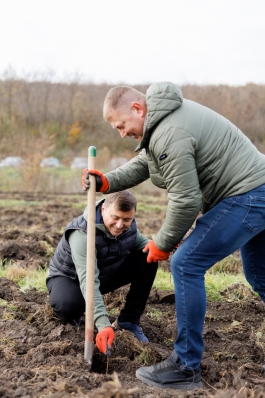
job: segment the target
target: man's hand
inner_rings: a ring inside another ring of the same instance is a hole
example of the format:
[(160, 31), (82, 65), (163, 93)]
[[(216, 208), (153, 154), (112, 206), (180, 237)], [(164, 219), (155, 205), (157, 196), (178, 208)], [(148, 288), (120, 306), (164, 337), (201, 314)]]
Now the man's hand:
[(149, 241), (145, 247), (144, 246), (143, 252), (149, 251), (147, 258), (147, 261), (148, 263), (160, 261), (168, 259), (170, 252), (166, 252), (161, 250), (156, 247), (154, 241), (152, 240), (150, 241)]
[(82, 186), (84, 191), (87, 191), (90, 187), (89, 175), (92, 175), (96, 177), (96, 192), (101, 192), (103, 193), (108, 190), (109, 186), (109, 184), (107, 178), (99, 171), (95, 169), (88, 170), (87, 168), (83, 170), (82, 181)]
[(108, 356), (110, 355), (110, 349), (112, 348), (112, 344), (114, 339), (114, 331), (112, 327), (106, 327), (102, 329), (101, 329), (99, 333), (97, 334), (96, 339), (96, 344), (99, 350), (104, 354)]

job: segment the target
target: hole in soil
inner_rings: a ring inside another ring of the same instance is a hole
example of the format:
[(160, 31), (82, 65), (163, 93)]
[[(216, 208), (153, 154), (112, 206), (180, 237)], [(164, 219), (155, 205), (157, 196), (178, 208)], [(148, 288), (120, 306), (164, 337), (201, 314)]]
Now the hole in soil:
[[(107, 357), (101, 354), (94, 354), (93, 358), (93, 362), (91, 367), (91, 371), (97, 373), (102, 374), (106, 374), (107, 368)], [(108, 371), (108, 372), (112, 372), (109, 366)]]

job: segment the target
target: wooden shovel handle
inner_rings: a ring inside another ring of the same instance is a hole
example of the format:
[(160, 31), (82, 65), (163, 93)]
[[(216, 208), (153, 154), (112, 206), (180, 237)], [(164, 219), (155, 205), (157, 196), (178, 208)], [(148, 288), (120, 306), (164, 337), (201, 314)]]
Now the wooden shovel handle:
[[(87, 193), (87, 249), (86, 272), (86, 295), (85, 299), (86, 303), (85, 322), (85, 350), (84, 357), (90, 365), (92, 364), (94, 345), (93, 339), (94, 331), (94, 285), (95, 263), (95, 212), (96, 190), (96, 177), (91, 175), (89, 177), (90, 183), (90, 187)], [(88, 169), (96, 169), (96, 149), (93, 145), (88, 148)]]

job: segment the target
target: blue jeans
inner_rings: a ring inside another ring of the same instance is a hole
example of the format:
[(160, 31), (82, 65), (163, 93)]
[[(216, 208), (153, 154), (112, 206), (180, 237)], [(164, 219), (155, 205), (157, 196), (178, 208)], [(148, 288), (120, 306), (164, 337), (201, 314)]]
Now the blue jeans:
[(204, 347), (202, 335), (206, 306), (206, 297), (204, 277), (207, 270), (217, 262), (234, 252), (240, 248), (244, 274), (254, 291), (258, 292), (262, 300), (265, 301), (265, 184), (242, 195), (229, 197), (223, 200), (208, 212), (197, 220), (195, 229), (176, 251), (172, 257), (171, 266), (174, 282), (176, 298), (176, 307), (178, 334), (174, 347), (183, 365), (193, 370), (200, 365)]

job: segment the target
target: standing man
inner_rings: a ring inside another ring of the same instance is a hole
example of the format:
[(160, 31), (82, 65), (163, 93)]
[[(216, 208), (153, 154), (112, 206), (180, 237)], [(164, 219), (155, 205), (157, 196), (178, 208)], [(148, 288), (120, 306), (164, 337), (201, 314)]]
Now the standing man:
[[(151, 367), (142, 367), (136, 371), (137, 378), (152, 386), (177, 389), (193, 389), (202, 386), (200, 365), (204, 347), (202, 335), (206, 306), (206, 298), (204, 276), (207, 270), (217, 262), (240, 248), (245, 277), (264, 302), (265, 300), (265, 158), (242, 132), (228, 120), (215, 112), (195, 102), (183, 98), (180, 88), (172, 83), (158, 83), (149, 87), (145, 95), (131, 87), (121, 86), (112, 88), (106, 96), (103, 113), (105, 120), (118, 130), (122, 138), (132, 137), (140, 142), (136, 150), (140, 152), (135, 158), (117, 169), (104, 175), (96, 170), (89, 170), (90, 174), (96, 175), (97, 189), (102, 192), (107, 193), (125, 189), (137, 185), (150, 178), (156, 186), (166, 189), (168, 194), (168, 205), (165, 220), (154, 239), (147, 244), (148, 254), (147, 261), (155, 261), (167, 258), (171, 250), (178, 244), (194, 222), (200, 210), (203, 215), (197, 220), (195, 229), (172, 256), (171, 267), (175, 286), (178, 333), (172, 354), (164, 361)], [(84, 169), (83, 186), (85, 190), (89, 188), (88, 173)]]
[[(108, 195), (105, 199), (98, 201), (96, 205), (96, 248), (94, 304), (94, 319), (98, 332), (96, 339), (97, 346), (101, 352), (107, 355), (114, 339), (114, 329), (124, 329), (132, 332), (137, 339), (144, 342), (149, 342), (139, 325), (141, 316), (144, 310), (157, 270), (157, 263), (148, 263), (146, 254), (142, 252), (149, 240), (143, 237), (137, 228), (134, 217), (137, 203), (134, 195), (126, 190)], [(70, 222), (67, 226), (63, 235), (50, 262), (49, 273), (46, 283), (50, 294), (50, 302), (56, 316), (62, 321), (78, 325), (79, 321), (85, 310), (86, 282), (87, 216), (87, 208), (84, 213)], [(104, 293), (112, 292), (116, 289), (130, 283), (130, 289), (127, 295), (124, 307), (121, 311), (115, 322), (111, 325), (102, 297)]]

